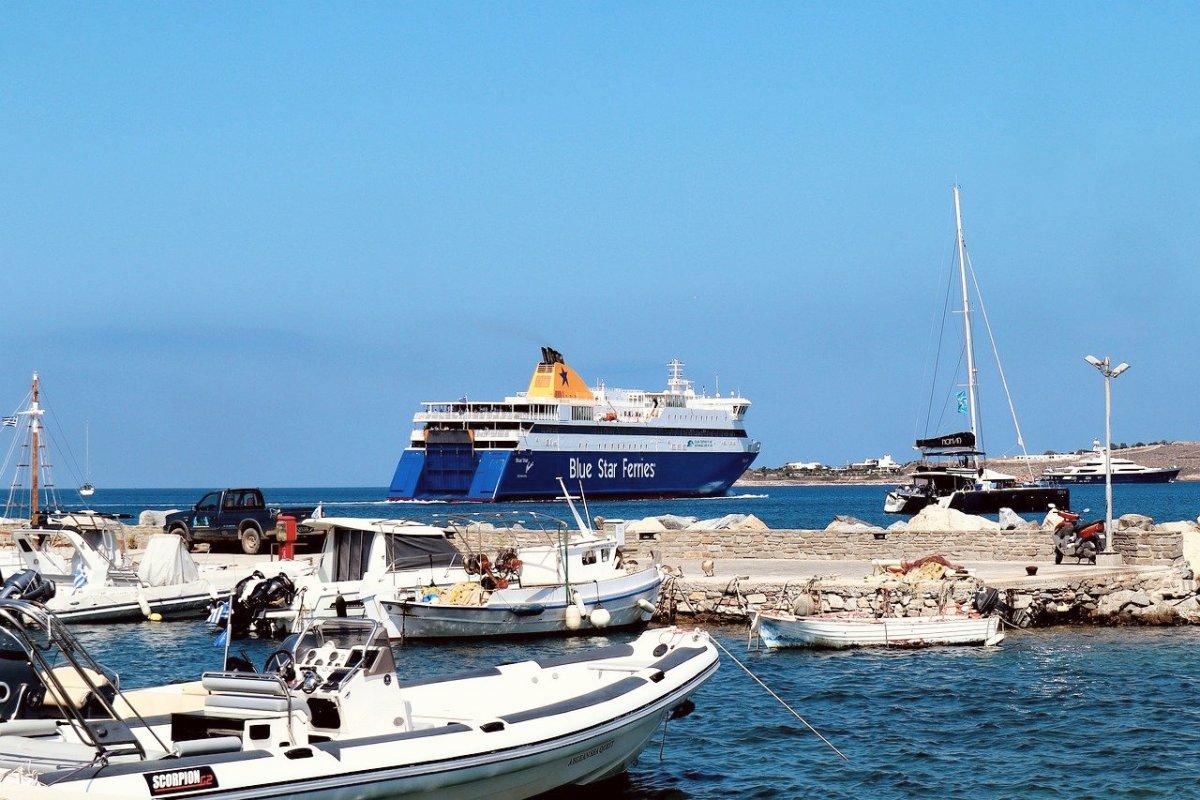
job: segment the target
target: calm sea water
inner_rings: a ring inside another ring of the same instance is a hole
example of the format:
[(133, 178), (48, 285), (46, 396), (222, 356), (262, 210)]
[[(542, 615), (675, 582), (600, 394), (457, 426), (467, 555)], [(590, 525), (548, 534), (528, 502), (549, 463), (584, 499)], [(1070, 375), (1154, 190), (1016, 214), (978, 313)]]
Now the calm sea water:
[[(918, 651), (744, 653), (744, 630), (731, 628), (716, 631), (724, 643), (851, 759), (842, 763), (726, 658), (716, 676), (698, 692), (696, 713), (669, 726), (661, 762), (657, 740), (628, 775), (590, 789), (555, 792), (554, 799), (605, 798), (616, 800), (681, 800), (685, 798), (1032, 798), (1171, 798), (1200, 796), (1200, 711), (1196, 703), (1200, 656), (1200, 631), (1191, 629), (1070, 629), (1013, 633), (999, 649), (943, 648)], [(198, 671), (219, 668), (219, 652), (202, 623), (175, 623), (76, 628), (101, 661), (119, 670), (127, 687), (196, 678)], [(408, 645), (396, 648), (400, 673), (419, 676), (600, 645), (626, 637), (477, 644)], [(238, 645), (259, 664), (274, 647), (271, 642), (250, 640)]]
[[(672, 514), (709, 518), (731, 513), (754, 514), (774, 528), (823, 528), (838, 514), (849, 514), (871, 522), (887, 525), (899, 518), (883, 513), (882, 506), (887, 487), (881, 486), (820, 486), (737, 487), (727, 498), (591, 502), (591, 513), (608, 518), (636, 519), (651, 515)], [(414, 502), (386, 503), (386, 489), (377, 487), (355, 488), (285, 488), (264, 490), (270, 503), (285, 505), (324, 505), (327, 515), (374, 517), (400, 517), (428, 521), (509, 511), (537, 511), (566, 519), (569, 513), (561, 503), (528, 503), (462, 504)], [(1162, 485), (1135, 485), (1114, 487), (1115, 514), (1133, 512), (1146, 514), (1159, 520), (1195, 519), (1200, 513), (1200, 483), (1187, 482)], [(101, 489), (86, 503), (74, 503), (74, 507), (87, 507), (102, 511), (126, 513), (135, 516), (144, 509), (189, 508), (207, 489)], [(1103, 515), (1104, 494), (1102, 486), (1072, 487), (1072, 507), (1077, 510), (1090, 509), (1095, 515)]]
[[(785, 652), (744, 654), (744, 629), (717, 630), (723, 642), (851, 758), (842, 763), (728, 660), (698, 695), (695, 714), (670, 726), (660, 762), (657, 742), (629, 775), (588, 790), (557, 792), (555, 799), (601, 798), (621, 800), (681, 800), (685, 798), (1108, 798), (1200, 797), (1200, 712), (1196, 703), (1200, 658), (1200, 629), (1069, 629), (1015, 633), (998, 649), (936, 649), (902, 652)], [(885, 523), (891, 519), (879, 511), (884, 487), (817, 486), (746, 489), (722, 499), (593, 503), (593, 514), (628, 519), (663, 513), (712, 517), (732, 512), (754, 513), (775, 527), (822, 527), (837, 513)], [(101, 661), (118, 670), (129, 687), (196, 678), (199, 671), (219, 667), (219, 652), (202, 622), (79, 627), (80, 635)], [(410, 644), (396, 650), (400, 673), (421, 676), (606, 644), (626, 635), (582, 639), (447, 645)], [(371, 517), (402, 516), (431, 521), (478, 512), (534, 509), (564, 517), (565, 510), (553, 504), (470, 506), (382, 503), (383, 489), (269, 489), (273, 503), (325, 504), (330, 513)], [(1161, 519), (1195, 518), (1200, 512), (1200, 484), (1117, 488), (1117, 512), (1136, 511)], [(186, 507), (201, 495), (199, 489), (100, 490), (88, 506), (135, 514), (143, 509)], [(1075, 508), (1102, 508), (1102, 486), (1073, 489)], [(276, 645), (251, 639), (237, 645), (259, 663)]]

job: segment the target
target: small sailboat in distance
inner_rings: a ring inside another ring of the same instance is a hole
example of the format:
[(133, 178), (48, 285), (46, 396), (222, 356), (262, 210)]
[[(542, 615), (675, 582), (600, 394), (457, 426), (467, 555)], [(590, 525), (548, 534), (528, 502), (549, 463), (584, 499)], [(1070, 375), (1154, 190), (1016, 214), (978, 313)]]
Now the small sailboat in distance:
[(85, 423), (85, 482), (79, 487), (78, 492), (81, 497), (91, 497), (95, 492), (95, 488), (90, 479), (90, 420)]

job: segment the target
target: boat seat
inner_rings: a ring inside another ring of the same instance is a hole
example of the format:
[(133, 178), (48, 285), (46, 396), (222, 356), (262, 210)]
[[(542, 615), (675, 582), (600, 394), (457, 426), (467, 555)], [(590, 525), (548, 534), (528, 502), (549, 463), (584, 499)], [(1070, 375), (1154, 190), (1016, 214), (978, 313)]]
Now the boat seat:
[[(60, 697), (57, 687), (50, 683), (46, 683), (46, 693), (43, 704), (48, 707), (83, 709), (91, 696), (91, 690), (81, 676), (73, 667), (64, 665), (53, 669), (52, 674), (61, 683), (66, 696)], [(110, 684), (106, 676), (94, 670), (84, 668), (91, 681), (98, 689), (102, 689)]]
[(307, 714), (307, 706), (303, 701), (293, 698), (281, 683), (273, 677), (251, 673), (204, 673), (200, 684), (211, 693), (204, 700), (204, 709), (218, 709), (223, 712), (232, 711), (256, 714), (284, 714), (290, 711), (299, 711)]
[(0, 735), (0, 769), (31, 768), (37, 771), (47, 771), (77, 767), (93, 762), (97, 754), (95, 748), (82, 744), (61, 742), (57, 740), (31, 738), (15, 735)]

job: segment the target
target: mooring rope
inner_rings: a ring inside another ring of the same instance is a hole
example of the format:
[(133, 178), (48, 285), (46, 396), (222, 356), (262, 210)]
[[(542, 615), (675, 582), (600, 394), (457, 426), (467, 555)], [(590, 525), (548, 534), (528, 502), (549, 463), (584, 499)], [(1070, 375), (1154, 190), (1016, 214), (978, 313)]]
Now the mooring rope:
[(826, 745), (845, 761), (851, 760), (844, 754), (802, 716), (768, 686), (719, 641), (716, 637), (710, 638), (717, 646), (723, 652), (748, 675), (814, 734)]

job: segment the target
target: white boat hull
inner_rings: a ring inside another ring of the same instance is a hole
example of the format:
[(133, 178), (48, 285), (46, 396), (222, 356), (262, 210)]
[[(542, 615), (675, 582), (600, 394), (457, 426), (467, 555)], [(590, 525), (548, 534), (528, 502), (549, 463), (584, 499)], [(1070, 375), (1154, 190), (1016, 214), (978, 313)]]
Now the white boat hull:
[(879, 619), (825, 616), (797, 617), (790, 614), (763, 612), (756, 617), (755, 624), (764, 645), (769, 648), (804, 647), (837, 648), (868, 646), (897, 647), (918, 647), (938, 645), (991, 645), (1003, 640), (999, 617), (975, 618), (958, 615), (888, 618)]
[[(551, 662), (523, 662), (422, 682), (388, 684), (398, 696), (410, 700), (413, 719), (427, 719), (434, 724), (389, 734), (386, 723), (369, 719), (373, 730), (385, 733), (354, 736), (348, 731), (326, 741), (261, 750), (253, 749), (142, 761), (125, 761), (68, 768), (39, 775), (38, 782), (103, 797), (149, 798), (157, 785), (159, 794), (232, 800), (287, 797), (308, 800), (361, 800), (403, 797), (407, 800), (524, 800), (561, 787), (590, 784), (620, 773), (633, 764), (665, 722), (718, 668), (716, 648), (703, 633), (666, 630), (647, 634), (631, 645), (619, 645)], [(0, 797), (7, 783), (31, 779), (12, 773), (0, 777)], [(6, 756), (0, 744), (0, 761), (7, 763), (18, 756)], [(462, 715), (473, 709), (479, 710), (479, 718)], [(543, 675), (561, 680), (536, 680)]]
[(512, 636), (573, 633), (594, 634), (597, 630), (589, 620), (590, 611), (601, 604), (611, 616), (605, 629), (635, 627), (649, 622), (653, 615), (639, 601), (656, 606), (662, 579), (657, 569), (647, 569), (639, 572), (610, 579), (572, 586), (573, 592), (578, 592), (585, 608), (580, 628), (574, 631), (568, 629), (566, 621), (567, 603), (563, 586), (496, 590), (484, 606), (460, 606), (411, 600), (380, 600), (368, 606), (368, 617), (380, 616), (391, 638), (472, 638), (482, 636)]
[(68, 623), (131, 622), (145, 620), (148, 612), (161, 614), (164, 618), (199, 617), (206, 613), (211, 602), (221, 596), (206, 580), (176, 586), (139, 588), (131, 586), (102, 587), (95, 589), (85, 588), (75, 591), (68, 587), (54, 597), (46, 606), (62, 621)]

